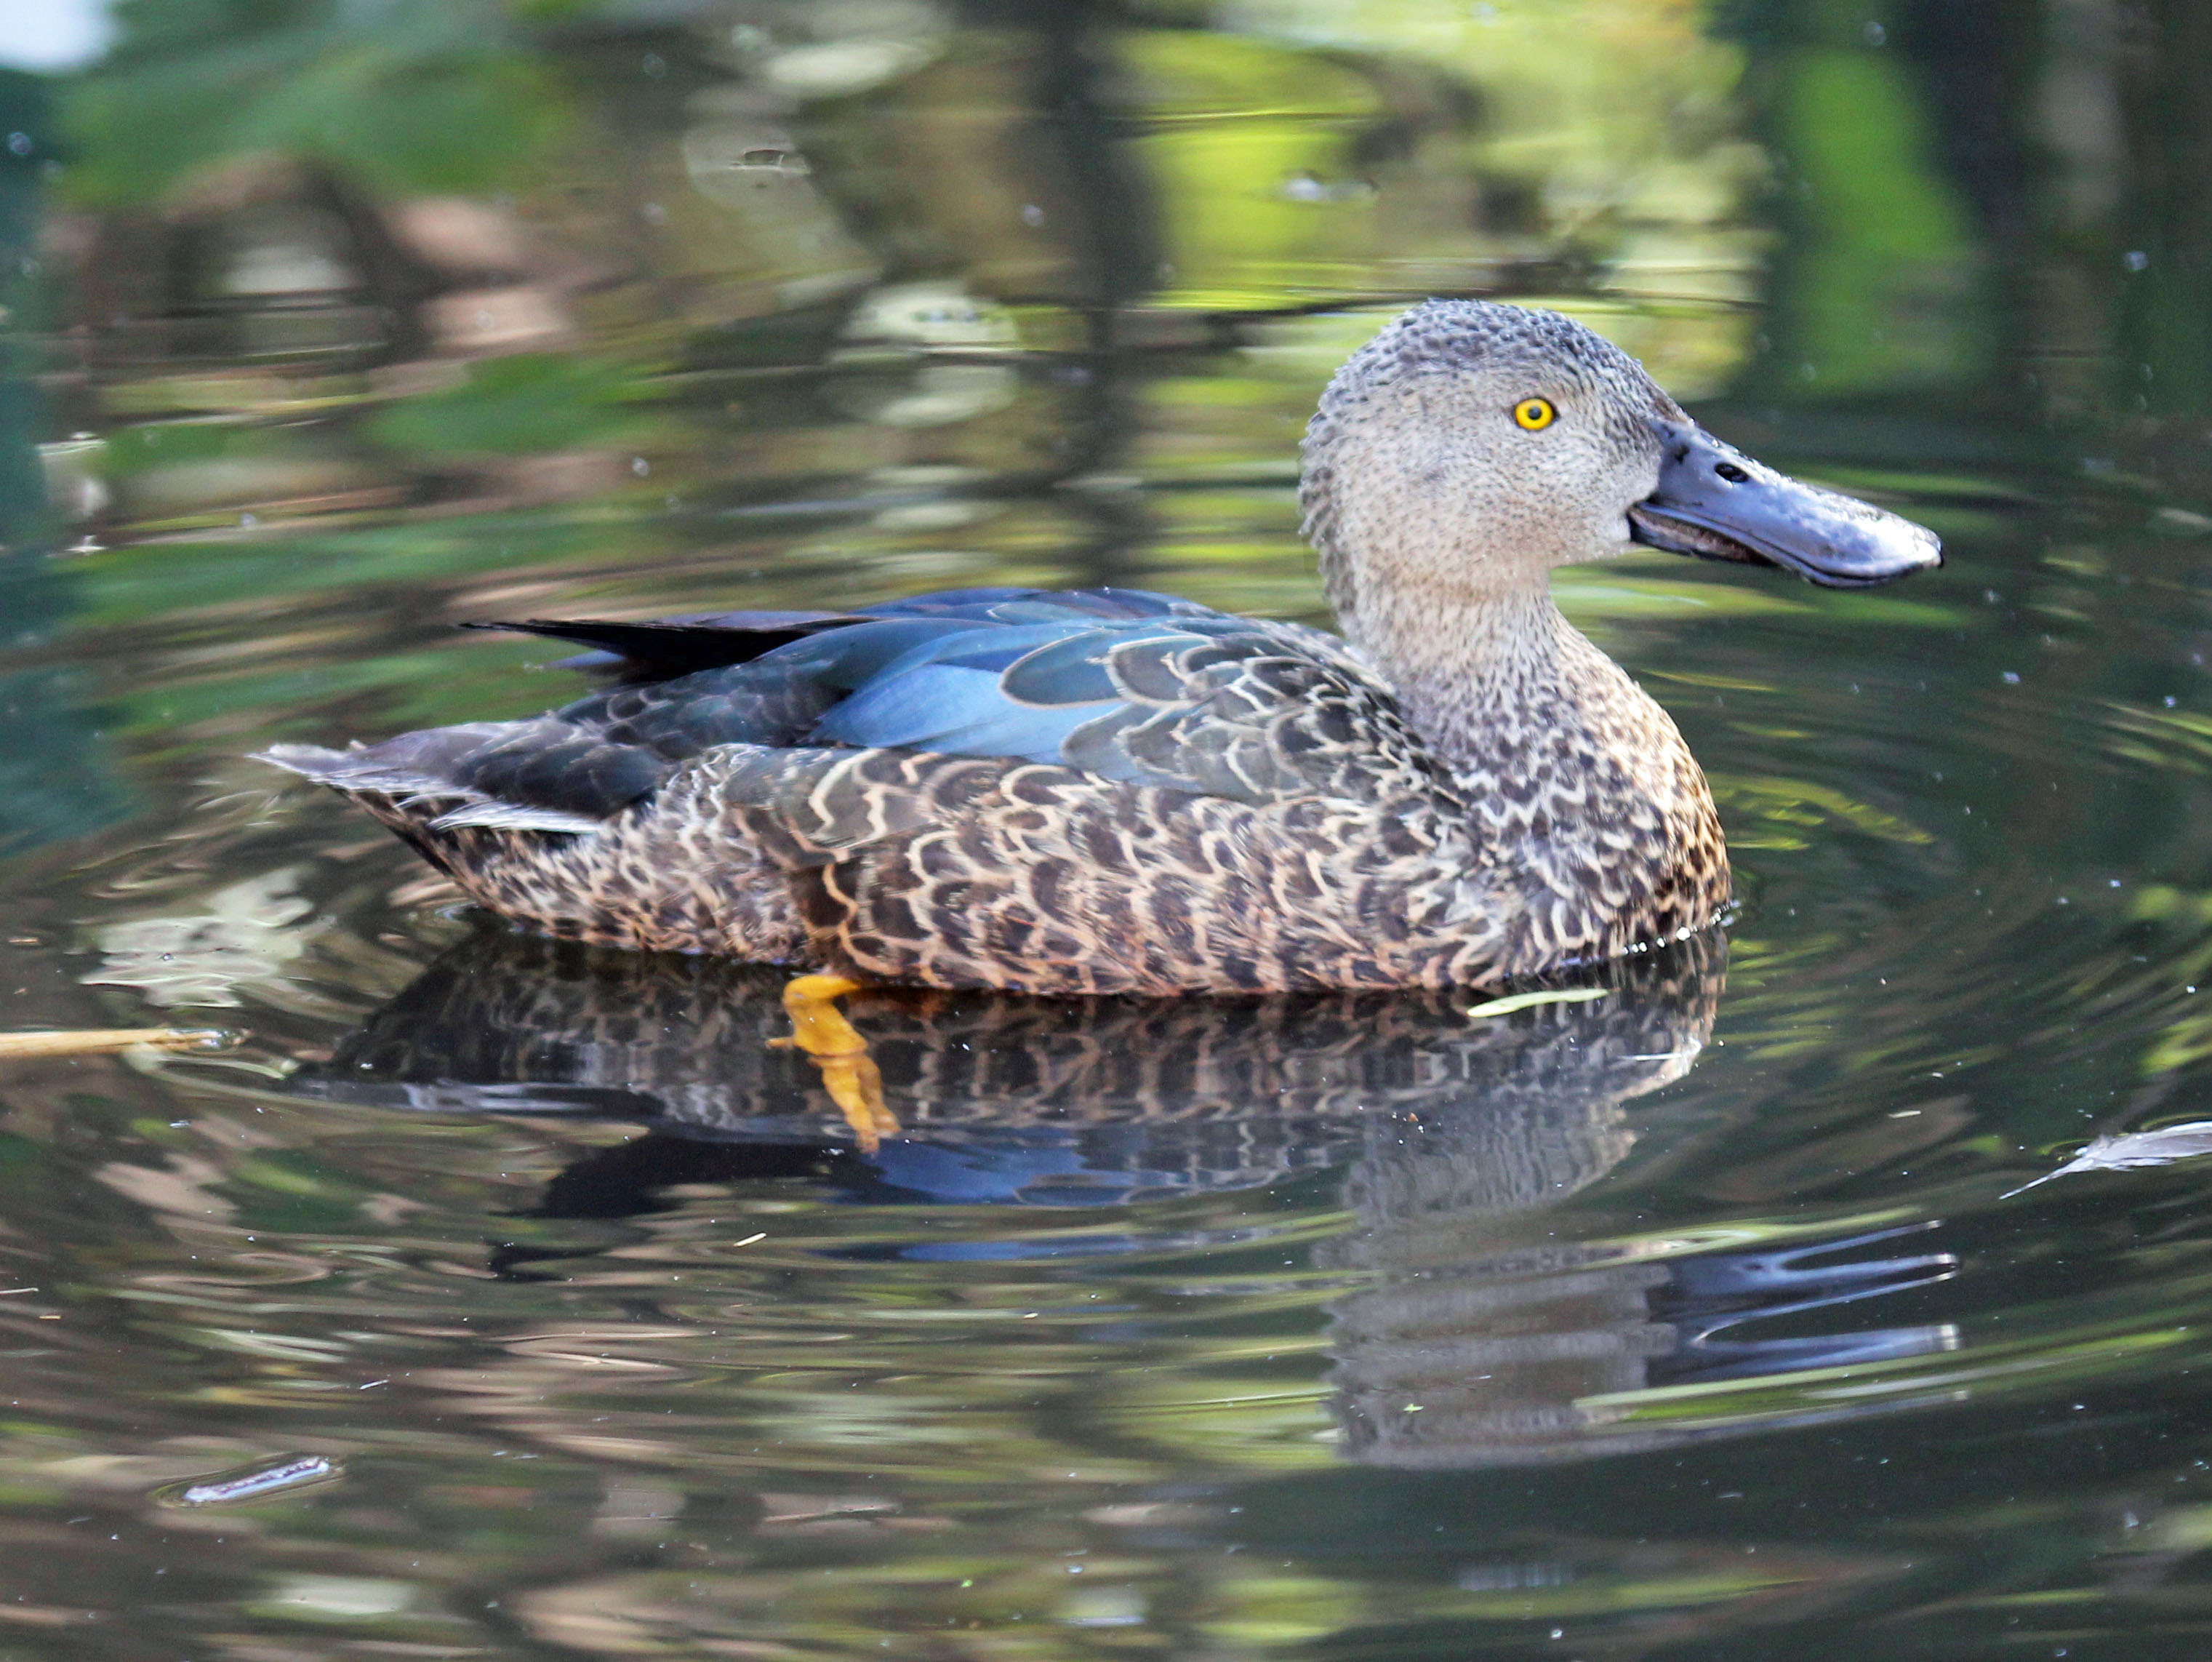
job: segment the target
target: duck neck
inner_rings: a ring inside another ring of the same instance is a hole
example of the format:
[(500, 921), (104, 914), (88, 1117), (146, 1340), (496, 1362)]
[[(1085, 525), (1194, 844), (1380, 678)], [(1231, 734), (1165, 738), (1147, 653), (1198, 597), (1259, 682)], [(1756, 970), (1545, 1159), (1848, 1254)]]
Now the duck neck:
[(1530, 747), (1536, 738), (1593, 739), (1613, 726), (1606, 709), (1625, 696), (1642, 703), (1640, 691), (1561, 615), (1546, 587), (1531, 584), (1451, 596), (1366, 592), (1357, 617), (1346, 620), (1351, 634), (1392, 680), (1406, 716), (1429, 748), (1460, 772), (1508, 779), (1540, 762)]
[(1559, 613), (1546, 591), (1532, 587), (1392, 606), (1388, 593), (1367, 594), (1347, 625), (1395, 685), (1401, 709), (1417, 734), (1449, 771), (1483, 849), (1522, 879), (1531, 909), (1518, 916), (1526, 966), (1665, 939), (1711, 921), (1727, 903), (1730, 881), (1722, 831), (1703, 775), (1666, 712)]

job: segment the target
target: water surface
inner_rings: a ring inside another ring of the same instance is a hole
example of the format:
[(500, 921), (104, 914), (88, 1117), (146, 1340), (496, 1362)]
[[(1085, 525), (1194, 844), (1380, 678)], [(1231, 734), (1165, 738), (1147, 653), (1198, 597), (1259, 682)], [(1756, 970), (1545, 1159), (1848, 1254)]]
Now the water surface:
[[(1696, 1658), (2203, 1655), (2212, 1529), (2212, 1235), (2199, 1164), (2027, 1183), (2094, 1136), (2212, 1117), (2212, 708), (2203, 203), (2190, 195), (2202, 9), (2146, 12), (2154, 52), (2090, 3), (1990, 21), (1769, 3), (1713, 15), (1634, 0), (1434, 7), (453, 7), (207, 9), (186, 27), (128, 11), (113, 60), (62, 81), (9, 80), (0, 411), (0, 1027), (219, 1026), (231, 1049), (0, 1064), (0, 1656), (25, 1657)], [(905, 1133), (864, 1153), (779, 1032), (773, 973), (552, 946), (503, 929), (337, 801), (244, 758), (259, 746), (536, 712), (583, 685), (542, 643), (456, 631), (478, 618), (851, 603), (956, 584), (1133, 582), (1266, 615), (1325, 619), (1294, 502), (1296, 438), (1329, 370), (1402, 304), (1436, 291), (1558, 304), (1624, 343), (1729, 440), (1937, 527), (1950, 563), (1898, 589), (1841, 594), (1651, 553), (1561, 575), (1568, 612), (1668, 708), (1713, 776), (1743, 900), (1727, 932), (1584, 979), (1604, 997), (1483, 1015), (1479, 995), (1087, 1004), (886, 992), (858, 1001)]]

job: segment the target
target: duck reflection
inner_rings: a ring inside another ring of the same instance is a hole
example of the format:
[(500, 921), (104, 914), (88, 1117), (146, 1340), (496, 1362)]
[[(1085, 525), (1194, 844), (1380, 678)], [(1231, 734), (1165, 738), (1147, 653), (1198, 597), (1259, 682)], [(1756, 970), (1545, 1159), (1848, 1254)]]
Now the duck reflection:
[[(751, 965), (606, 952), (484, 929), (441, 958), (293, 1088), (316, 1098), (412, 1111), (599, 1115), (644, 1122), (646, 1135), (580, 1156), (547, 1186), (541, 1215), (604, 1218), (653, 1212), (677, 1186), (805, 1174), (864, 1203), (1101, 1207), (1336, 1177), (1356, 1224), (1316, 1251), (1352, 1286), (1331, 1307), (1329, 1345), (1342, 1449), (1353, 1459), (1397, 1466), (1473, 1466), (1651, 1446), (1682, 1434), (1623, 1425), (1612, 1400), (1650, 1386), (1912, 1356), (1952, 1342), (1942, 1327), (1832, 1331), (1820, 1312), (1949, 1275), (1948, 1256), (1897, 1250), (1895, 1231), (1759, 1251), (1673, 1256), (1553, 1239), (1550, 1209), (1613, 1170), (1636, 1141), (1625, 1105), (1686, 1075), (1709, 1039), (1725, 978), (1726, 940), (1717, 933), (1592, 971), (1583, 985), (1604, 995), (1485, 1015), (1468, 991), (1204, 1000), (1052, 1001), (975, 994), (879, 990), (850, 1001), (904, 1130), (863, 1156), (802, 1055), (768, 1044), (786, 1029), (779, 975)], [(990, 1257), (990, 1243), (945, 1242), (904, 1256)], [(1089, 1235), (1066, 1251), (1113, 1250)]]

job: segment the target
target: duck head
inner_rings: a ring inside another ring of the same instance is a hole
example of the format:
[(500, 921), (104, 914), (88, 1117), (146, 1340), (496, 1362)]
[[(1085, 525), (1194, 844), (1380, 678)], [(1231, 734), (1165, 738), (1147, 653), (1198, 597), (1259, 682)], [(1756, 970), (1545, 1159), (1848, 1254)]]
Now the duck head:
[(1543, 586), (1552, 566), (1614, 556), (1638, 544), (1705, 557), (1781, 567), (1822, 586), (1861, 587), (1941, 563), (1940, 541), (1929, 530), (1865, 502), (1788, 478), (1705, 432), (1625, 351), (1558, 313), (1479, 301), (1433, 300), (1401, 316), (1355, 354), (1330, 383), (1305, 439), (1302, 500), (1333, 601), (1357, 639), (1363, 612), (1430, 603), (1450, 605)]

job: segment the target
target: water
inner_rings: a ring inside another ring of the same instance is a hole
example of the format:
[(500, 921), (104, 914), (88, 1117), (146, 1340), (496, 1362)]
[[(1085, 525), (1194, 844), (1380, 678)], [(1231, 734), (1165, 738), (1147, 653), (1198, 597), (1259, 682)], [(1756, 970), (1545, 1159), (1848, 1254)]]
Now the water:
[[(2212, 1117), (2212, 630), (2201, 146), (2202, 7), (1988, 14), (1762, 3), (1709, 20), (1664, 5), (1150, 8), (477, 8), (131, 12), (113, 64), (72, 79), (0, 82), (7, 378), (0, 380), (0, 1028), (222, 1027), (228, 1050), (0, 1062), (0, 1657), (232, 1659), (434, 1656), (1103, 1658), (2197, 1657), (2212, 1627), (2212, 1238), (2199, 1163), (2023, 1184), (2094, 1136)], [(854, 1001), (906, 1134), (863, 1154), (780, 1032), (771, 973), (551, 947), (489, 923), (381, 831), (246, 752), (545, 708), (578, 685), (541, 643), (455, 631), (469, 619), (853, 602), (960, 583), (1133, 581), (1273, 616), (1322, 616), (1293, 500), (1295, 439), (1329, 369), (1407, 297), (1443, 289), (1561, 304), (1632, 347), (1729, 440), (1936, 526), (1951, 563), (1900, 588), (1849, 595), (1651, 554), (1562, 576), (1568, 610), (1670, 709), (1714, 778), (1743, 899), (1728, 934), (1595, 978), (1605, 998), (1479, 1016), (1476, 995), (1088, 1005), (887, 992)]]

